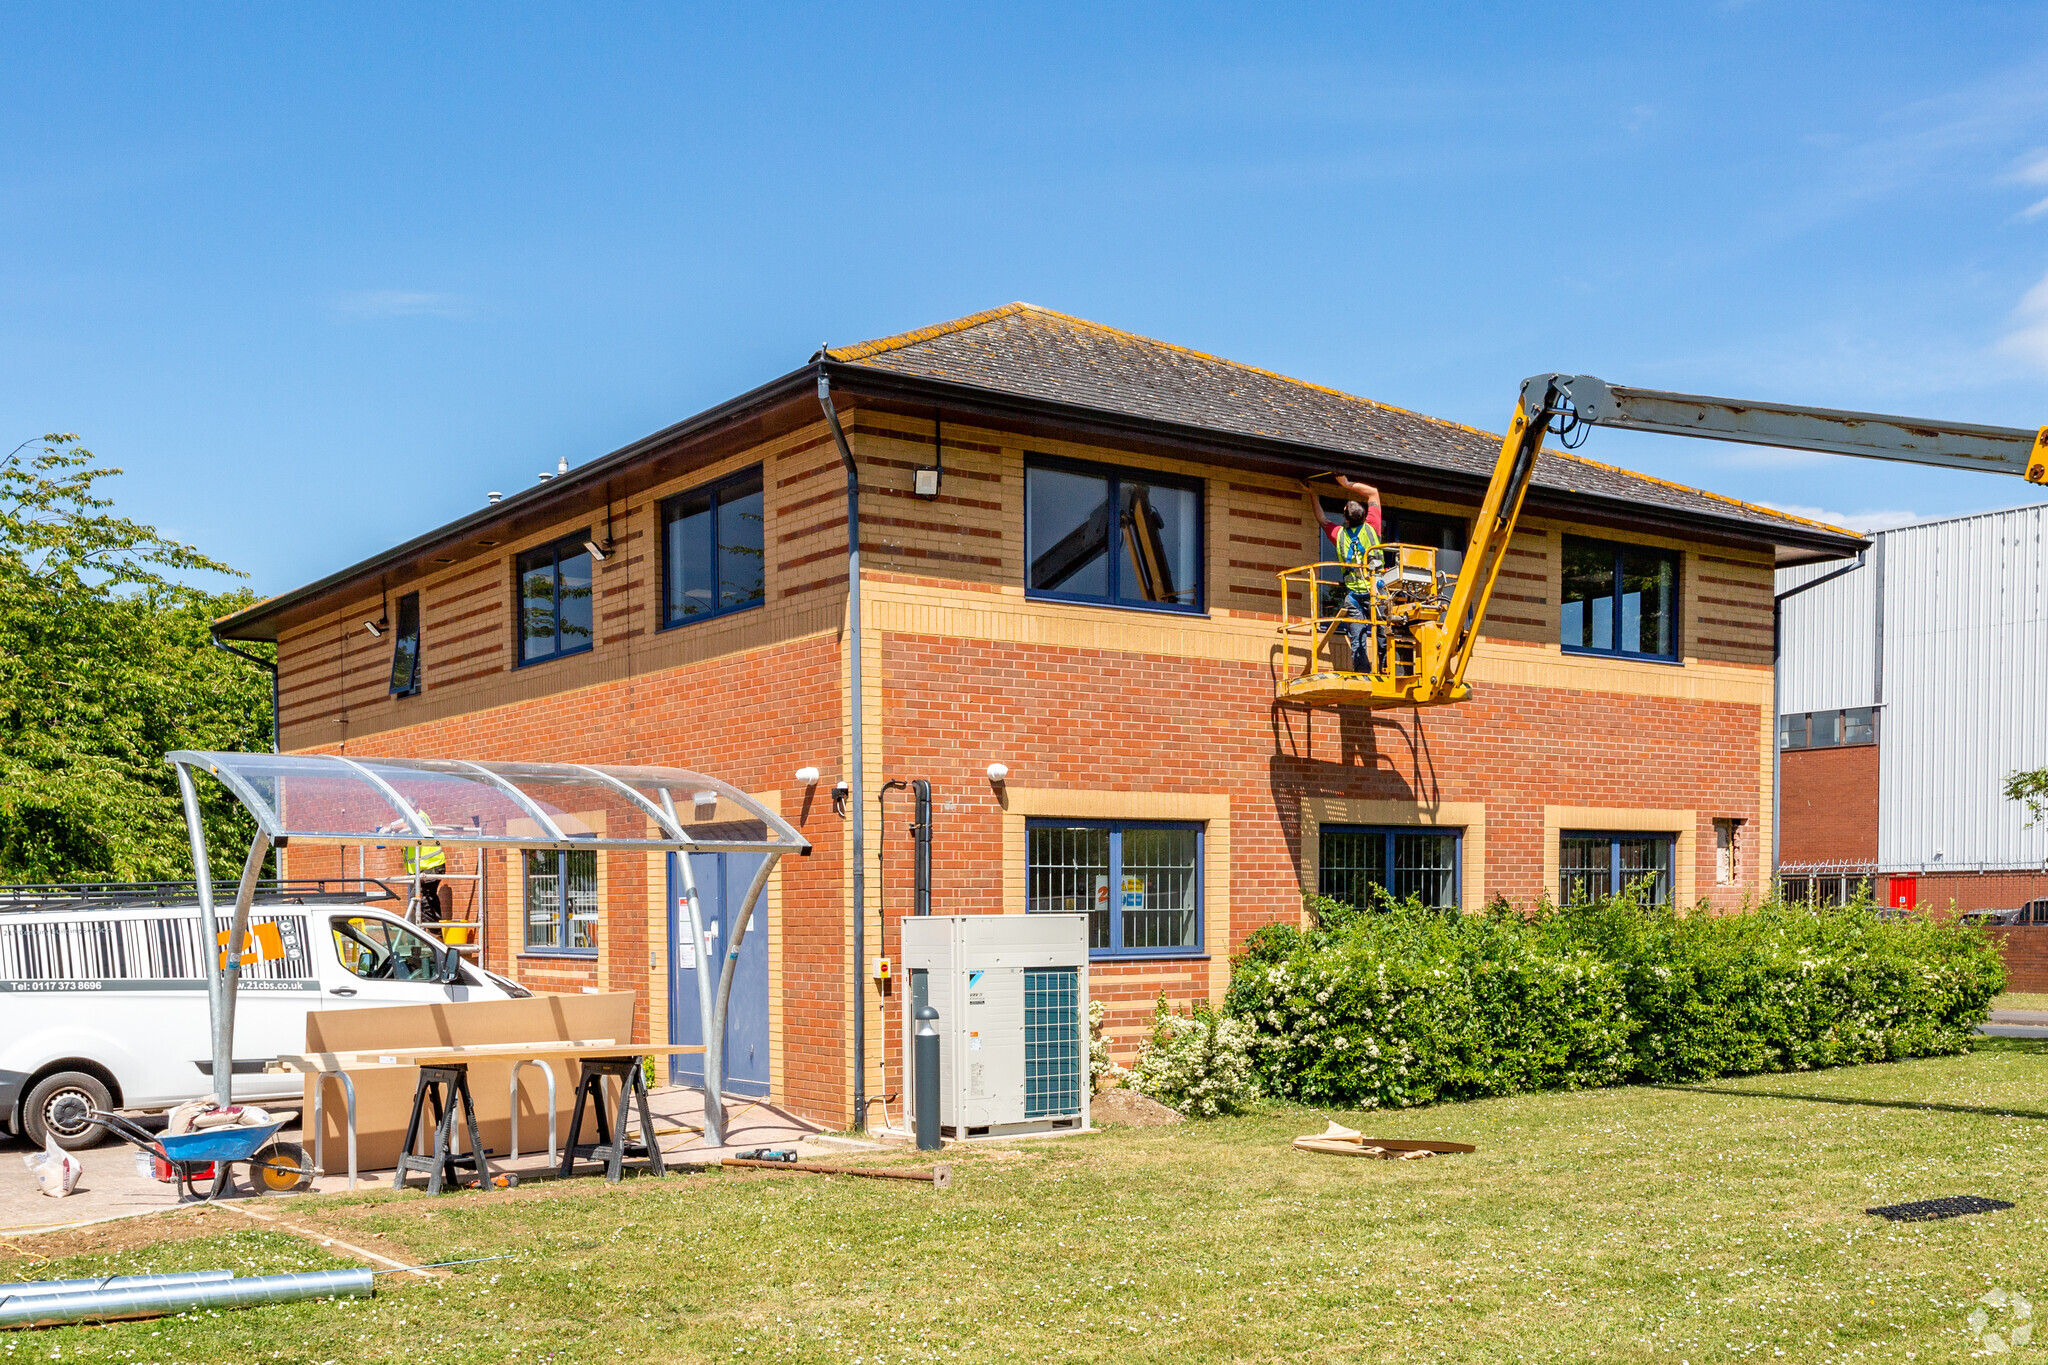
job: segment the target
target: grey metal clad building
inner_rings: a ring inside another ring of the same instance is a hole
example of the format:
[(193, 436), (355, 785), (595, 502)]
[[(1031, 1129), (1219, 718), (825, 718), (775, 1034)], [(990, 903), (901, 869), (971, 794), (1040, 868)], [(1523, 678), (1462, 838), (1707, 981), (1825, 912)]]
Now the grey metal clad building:
[[(1789, 877), (1835, 865), (1860, 865), (1894, 887), (1890, 903), (1956, 903), (1962, 909), (2002, 908), (2048, 892), (2048, 825), (2026, 826), (2024, 809), (1999, 791), (2008, 773), (2048, 763), (2048, 503), (1879, 531), (1859, 567), (1805, 566), (1780, 571), (1779, 731), (1783, 830), (1779, 863)], [(1875, 778), (1874, 829), (1866, 831), (1859, 785)]]

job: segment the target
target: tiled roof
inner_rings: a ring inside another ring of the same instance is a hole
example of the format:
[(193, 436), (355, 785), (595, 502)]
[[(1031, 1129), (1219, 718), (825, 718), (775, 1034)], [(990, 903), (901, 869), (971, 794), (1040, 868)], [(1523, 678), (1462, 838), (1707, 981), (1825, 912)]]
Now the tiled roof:
[[(939, 325), (826, 353), (843, 363), (1104, 411), (1467, 473), (1483, 480), (1492, 474), (1502, 437), (1024, 303), (1015, 303)], [(1769, 527), (1797, 527), (1854, 537), (1856, 533), (1563, 453), (1545, 450), (1534, 476), (1536, 486), (1565, 493), (1626, 499)]]

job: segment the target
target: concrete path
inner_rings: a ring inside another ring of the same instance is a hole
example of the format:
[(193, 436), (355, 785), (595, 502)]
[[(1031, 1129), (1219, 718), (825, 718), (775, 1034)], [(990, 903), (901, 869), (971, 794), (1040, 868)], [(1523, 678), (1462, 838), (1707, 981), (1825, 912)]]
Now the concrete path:
[[(134, 1216), (176, 1205), (176, 1188), (138, 1173), (133, 1146), (111, 1143), (76, 1154), (85, 1166), (79, 1186), (70, 1197), (57, 1200), (41, 1194), (22, 1159), (35, 1151), (23, 1138), (0, 1137), (0, 1237), (29, 1235), (79, 1223)], [(881, 1150), (880, 1145), (821, 1134), (819, 1127), (763, 1101), (727, 1096), (728, 1146), (708, 1149), (702, 1136), (703, 1094), (695, 1089), (672, 1087), (653, 1091), (650, 1098), (664, 1159), (683, 1162), (706, 1162), (753, 1147), (792, 1148), (808, 1159), (856, 1150)], [(492, 1158), (494, 1169), (509, 1170), (530, 1181), (554, 1174), (545, 1152), (546, 1130), (544, 1124), (522, 1125), (522, 1143), (535, 1143), (541, 1150), (529, 1150), (515, 1163)], [(325, 1157), (330, 1174), (315, 1179), (314, 1193), (342, 1192), (347, 1188), (345, 1146), (338, 1144)], [(357, 1190), (390, 1188), (392, 1170), (359, 1172)], [(587, 1162), (576, 1167), (579, 1177), (602, 1179), (602, 1168)], [(279, 1134), (283, 1140), (300, 1141), (296, 1121)], [(249, 1198), (246, 1179), (237, 1176), (241, 1197)]]

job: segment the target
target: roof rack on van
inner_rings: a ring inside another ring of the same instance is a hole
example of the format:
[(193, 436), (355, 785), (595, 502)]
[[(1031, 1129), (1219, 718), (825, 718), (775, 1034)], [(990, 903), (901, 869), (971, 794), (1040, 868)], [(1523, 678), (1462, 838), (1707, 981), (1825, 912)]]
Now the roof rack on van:
[[(100, 882), (0, 885), (0, 913), (74, 909), (79, 910), (163, 906), (197, 905), (197, 883), (190, 881)], [(381, 879), (359, 878), (266, 879), (256, 883), (255, 904), (321, 904), (408, 899)], [(239, 886), (235, 881), (216, 881), (213, 890), (217, 902), (232, 905)]]

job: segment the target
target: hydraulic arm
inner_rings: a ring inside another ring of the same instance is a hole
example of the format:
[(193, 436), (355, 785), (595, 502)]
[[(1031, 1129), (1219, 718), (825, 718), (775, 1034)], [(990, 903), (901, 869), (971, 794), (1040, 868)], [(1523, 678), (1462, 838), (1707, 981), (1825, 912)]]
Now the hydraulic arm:
[[(1591, 376), (1544, 374), (1525, 380), (1458, 573), (1442, 572), (1432, 549), (1389, 544), (1370, 553), (1366, 612), (1341, 604), (1331, 586), (1356, 571), (1341, 565), (1317, 564), (1282, 572), (1284, 673), (1276, 693), (1281, 700), (1385, 707), (1437, 705), (1465, 700), (1471, 693), (1463, 677), (1547, 434), (1564, 437), (1587, 426), (1604, 426), (2018, 475), (2048, 485), (2048, 426), (2035, 431), (1618, 387)], [(1339, 630), (1362, 637), (1342, 671), (1331, 656)]]

